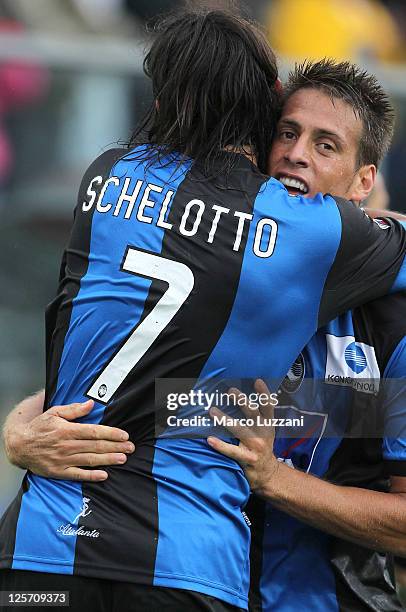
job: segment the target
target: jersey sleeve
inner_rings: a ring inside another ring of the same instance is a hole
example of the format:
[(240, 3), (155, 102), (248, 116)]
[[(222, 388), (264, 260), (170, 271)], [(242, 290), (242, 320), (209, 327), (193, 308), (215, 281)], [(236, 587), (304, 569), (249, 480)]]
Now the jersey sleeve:
[[(390, 292), (392, 293), (396, 293), (397, 292), (402, 291), (406, 283), (406, 265), (403, 265), (401, 268), (393, 285)], [(399, 222), (406, 231), (406, 221), (399, 221)]]
[(394, 286), (397, 291), (406, 289), (406, 265), (405, 261), (406, 243), (406, 231), (400, 222), (392, 219), (379, 219), (373, 220), (361, 209), (354, 204), (341, 198), (334, 198), (341, 218), (341, 237), (334, 261), (327, 276), (320, 304), (318, 324), (319, 327), (346, 311), (391, 292)]
[(390, 358), (384, 373), (384, 412), (385, 416), (383, 446), (383, 457), (385, 465), (385, 470), (388, 475), (399, 476), (406, 476), (406, 336), (404, 336), (397, 345)]

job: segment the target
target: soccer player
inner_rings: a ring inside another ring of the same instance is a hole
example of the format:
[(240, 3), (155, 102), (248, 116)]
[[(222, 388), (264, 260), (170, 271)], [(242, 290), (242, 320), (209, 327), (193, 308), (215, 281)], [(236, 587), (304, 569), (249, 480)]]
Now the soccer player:
[[(252, 488), (268, 501), (252, 496), (246, 510), (252, 525), (251, 610), (264, 612), (345, 610), (402, 610), (391, 581), (389, 559), (378, 551), (387, 551), (399, 556), (396, 563), (405, 564), (406, 545), (406, 294), (401, 293), (382, 298), (339, 317), (320, 330), (300, 354), (283, 383), (277, 416), (307, 415), (310, 420), (296, 438), (283, 438), (283, 428), (278, 431), (272, 454), (266, 437), (259, 441), (243, 438), (248, 451), (215, 441), (213, 445), (245, 464)], [(387, 97), (375, 79), (351, 64), (322, 61), (298, 66), (290, 76), (285, 92), (285, 102), (270, 157), (270, 171), (284, 183), (292, 194), (305, 189), (309, 198), (319, 191), (331, 191), (358, 203), (365, 199), (373, 185), (377, 166), (390, 145), (393, 128), (393, 112)], [(261, 455), (261, 446), (269, 449)]]
[(91, 165), (81, 185), (72, 234), (62, 265), (59, 293), (48, 312), (48, 365), (45, 406), (83, 401), (87, 397), (96, 401), (88, 420), (128, 431), (136, 449), (124, 465), (111, 468), (104, 483), (80, 483), (48, 479), (28, 474), (17, 497), (4, 516), (0, 526), (0, 590), (39, 589), (51, 584), (71, 591), (71, 609), (116, 609), (118, 599), (120, 608), (180, 610), (246, 608), (249, 578), (249, 530), (242, 512), (250, 491), (240, 466), (211, 450), (205, 440), (156, 437), (155, 378), (192, 378), (191, 387), (220, 383), (222, 378), (253, 378), (266, 374), (281, 380), (300, 349), (318, 327), (346, 308), (405, 286), (405, 230), (392, 220), (384, 230), (348, 202), (320, 196), (312, 200), (291, 197), (281, 183), (262, 174), (275, 124), (278, 84), (274, 58), (262, 35), (250, 23), (221, 11), (182, 13), (164, 23), (145, 62), (156, 99), (140, 145), (133, 141), (131, 151), (109, 150)]

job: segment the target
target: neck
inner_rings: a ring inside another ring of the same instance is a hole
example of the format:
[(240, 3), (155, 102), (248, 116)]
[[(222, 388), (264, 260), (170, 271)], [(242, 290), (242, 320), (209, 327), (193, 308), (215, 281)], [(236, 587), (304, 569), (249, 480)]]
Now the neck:
[(226, 146), (225, 149), (227, 151), (243, 155), (248, 159), (256, 166), (257, 166), (257, 158), (251, 146), (241, 147)]

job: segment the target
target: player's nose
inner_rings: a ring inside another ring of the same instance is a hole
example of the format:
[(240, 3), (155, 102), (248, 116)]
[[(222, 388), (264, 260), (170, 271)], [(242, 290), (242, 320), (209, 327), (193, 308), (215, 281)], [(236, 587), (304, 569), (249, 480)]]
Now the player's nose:
[(308, 144), (305, 139), (299, 137), (285, 153), (285, 157), (291, 164), (298, 165), (302, 167), (307, 167), (309, 164), (310, 153)]

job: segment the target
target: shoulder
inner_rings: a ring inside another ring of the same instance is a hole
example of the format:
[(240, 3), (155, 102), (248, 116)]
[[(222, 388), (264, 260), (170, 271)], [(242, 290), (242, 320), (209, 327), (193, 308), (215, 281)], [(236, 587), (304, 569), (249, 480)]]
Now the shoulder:
[(108, 149), (102, 153), (90, 164), (85, 173), (84, 177), (91, 175), (99, 174), (103, 175), (106, 174), (106, 171), (110, 170), (118, 160), (124, 157), (128, 154), (128, 150), (124, 148), (117, 147), (117, 148)]

